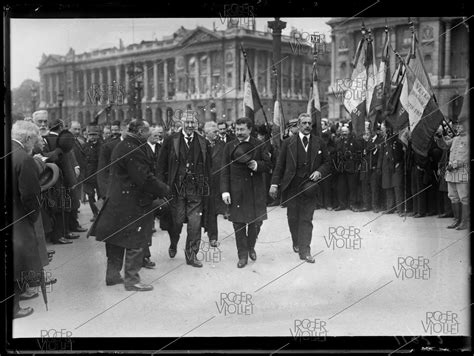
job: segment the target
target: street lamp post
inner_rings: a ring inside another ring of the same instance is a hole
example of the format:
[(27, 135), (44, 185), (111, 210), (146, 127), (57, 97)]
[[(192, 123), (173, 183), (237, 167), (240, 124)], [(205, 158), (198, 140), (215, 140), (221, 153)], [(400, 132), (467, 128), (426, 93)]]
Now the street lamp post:
[(62, 107), (64, 99), (64, 96), (63, 91), (59, 91), (58, 95), (57, 93), (57, 98), (59, 109), (59, 119), (62, 119)]
[(31, 95), (32, 99), (31, 102), (32, 109), (32, 113), (36, 111), (37, 94), (38, 94), (37, 88), (32, 85), (31, 88)]

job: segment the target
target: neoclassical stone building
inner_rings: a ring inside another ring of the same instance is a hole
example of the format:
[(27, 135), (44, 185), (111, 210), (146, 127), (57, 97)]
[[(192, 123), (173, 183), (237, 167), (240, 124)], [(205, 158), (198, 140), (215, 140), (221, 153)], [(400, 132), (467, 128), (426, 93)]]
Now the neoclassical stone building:
[[(468, 88), (469, 70), (469, 39), (466, 25), (461, 17), (412, 17), (426, 69), (429, 74), (431, 82), (441, 110), (447, 117), (452, 117), (459, 102), (453, 99), (458, 95), (463, 95)], [(372, 29), (375, 39), (375, 46), (377, 65), (379, 65), (383, 46), (385, 25), (389, 25), (391, 46), (403, 57), (409, 52), (411, 44), (411, 32), (407, 17), (385, 18), (332, 18), (328, 23), (332, 28), (331, 85), (328, 92), (329, 112), (329, 119), (349, 118), (349, 116), (343, 107), (339, 94), (336, 98), (337, 87), (336, 83), (338, 79), (350, 78), (352, 69), (351, 64), (358, 43), (361, 37), (361, 26), (363, 21), (367, 29)], [(392, 74), (399, 60), (394, 55), (391, 59)]]
[[(78, 54), (71, 48), (65, 56), (51, 54), (43, 56), (38, 68), (40, 72), (40, 108), (48, 110), (52, 116), (58, 116), (61, 105), (61, 117), (67, 122), (77, 120), (86, 126), (109, 102), (114, 102), (108, 120), (123, 120), (132, 117), (129, 103), (132, 99), (128, 94), (134, 83), (127, 68), (132, 61), (144, 72), (139, 78), (142, 83), (141, 96), (142, 116), (153, 123), (166, 122), (175, 110), (190, 108), (199, 111), (201, 121), (213, 119), (235, 120), (242, 112), (244, 58), (240, 49), (241, 45), (247, 50), (250, 67), (268, 119), (272, 120), (273, 103), (271, 86), (272, 76), (272, 33), (256, 31), (254, 26), (230, 26), (224, 31), (211, 30), (201, 27), (189, 30), (182, 27), (173, 34), (162, 39), (123, 46), (122, 42), (116, 47)], [(281, 77), (283, 109), (286, 121), (306, 110), (310, 83), (313, 58), (309, 47), (304, 45), (296, 48), (290, 36), (282, 36), (282, 66)], [(330, 75), (330, 54), (321, 52), (319, 59), (320, 92), (324, 106)], [(257, 122), (264, 122), (263, 115), (260, 111), (256, 117)]]

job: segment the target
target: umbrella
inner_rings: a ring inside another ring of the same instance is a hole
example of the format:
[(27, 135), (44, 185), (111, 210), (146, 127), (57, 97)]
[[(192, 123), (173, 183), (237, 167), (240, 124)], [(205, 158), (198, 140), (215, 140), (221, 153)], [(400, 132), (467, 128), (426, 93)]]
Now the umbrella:
[(46, 288), (45, 274), (44, 269), (41, 270), (40, 285), (42, 294), (46, 309), (48, 312), (48, 304)]

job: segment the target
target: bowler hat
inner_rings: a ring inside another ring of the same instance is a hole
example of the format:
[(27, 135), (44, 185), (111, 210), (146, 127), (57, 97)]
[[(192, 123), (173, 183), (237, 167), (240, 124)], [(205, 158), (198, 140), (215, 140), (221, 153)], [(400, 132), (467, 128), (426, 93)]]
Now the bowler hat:
[(64, 130), (59, 133), (57, 140), (57, 147), (61, 148), (62, 151), (67, 153), (73, 149), (75, 141), (75, 137), (74, 136), (71, 132), (67, 130)]
[(253, 152), (254, 146), (249, 142), (243, 141), (245, 142), (240, 142), (234, 149), (231, 154), (232, 161), (239, 163), (246, 164), (252, 160), (253, 158)]
[(57, 165), (53, 163), (47, 163), (43, 162), (41, 158), (34, 157), (34, 161), (35, 161), (39, 177), (40, 188), (42, 192), (47, 190), (54, 185), (57, 181), (59, 177), (59, 169)]
[(313, 181), (308, 178), (299, 184), (299, 191), (302, 196), (309, 198), (315, 198), (316, 196), (317, 191), (318, 183), (317, 181)]
[(64, 122), (61, 120), (57, 118), (53, 118), (55, 119), (50, 119), (48, 123), (49, 129), (52, 130), (62, 125), (64, 126)]

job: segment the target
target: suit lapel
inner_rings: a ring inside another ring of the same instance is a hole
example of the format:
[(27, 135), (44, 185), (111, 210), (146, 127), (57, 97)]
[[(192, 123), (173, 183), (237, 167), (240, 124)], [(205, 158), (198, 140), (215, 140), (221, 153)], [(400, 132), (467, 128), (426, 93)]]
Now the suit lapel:
[(177, 159), (179, 159), (179, 146), (181, 135), (181, 133), (178, 133), (173, 139), (173, 143), (174, 149)]
[(311, 153), (310, 160), (312, 165), (317, 156), (319, 148), (319, 145), (315, 136), (314, 135), (310, 135), (310, 155)]
[[(203, 163), (205, 166), (206, 162), (206, 144), (205, 139), (202, 139), (202, 137), (195, 133), (195, 139), (197, 139), (200, 147), (203, 159)], [(197, 154), (195, 154), (195, 163), (196, 165), (197, 161), (199, 155)]]
[(297, 141), (299, 138), (299, 134), (296, 134), (294, 137), (290, 138), (289, 148), (290, 156), (291, 156), (296, 168), (297, 160), (296, 162), (297, 152)]

